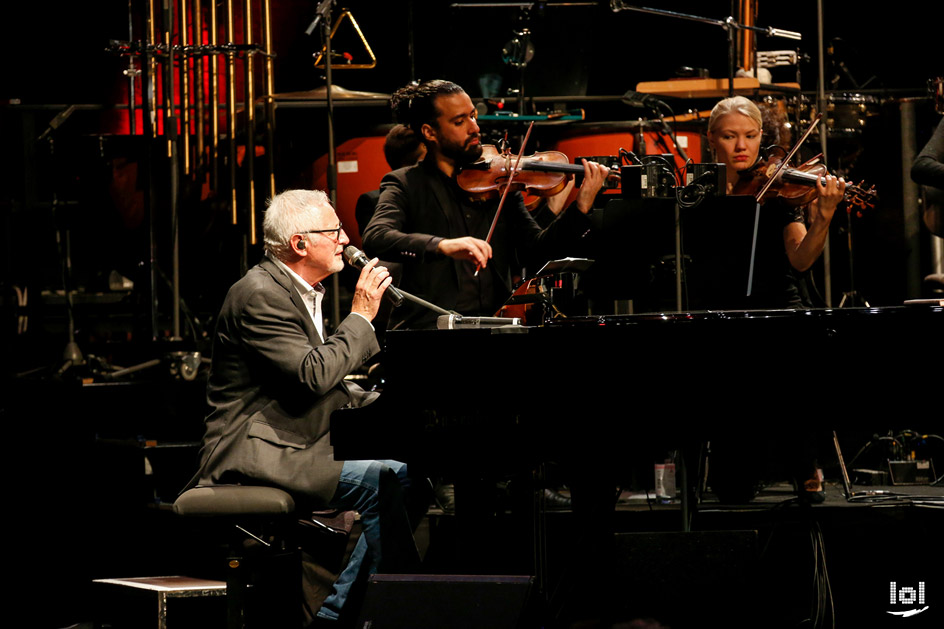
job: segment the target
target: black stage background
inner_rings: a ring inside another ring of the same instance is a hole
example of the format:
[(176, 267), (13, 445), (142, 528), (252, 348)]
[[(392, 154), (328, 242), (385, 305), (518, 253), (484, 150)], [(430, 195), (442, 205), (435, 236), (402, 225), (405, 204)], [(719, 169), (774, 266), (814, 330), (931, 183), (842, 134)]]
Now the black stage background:
[[(96, 4), (94, 12), (72, 3), (33, 4), (2, 23), (8, 52), (0, 63), (4, 79), (0, 86), (3, 120), (4, 257), (2, 275), (6, 296), (13, 285), (31, 288), (34, 303), (42, 290), (63, 288), (61, 255), (55, 247), (56, 228), (70, 227), (73, 285), (90, 292), (103, 290), (112, 269), (144, 285), (140, 273), (149, 255), (146, 218), (142, 204), (145, 158), (151, 156), (155, 210), (156, 263), (165, 275), (170, 275), (168, 184), (160, 147), (121, 132), (126, 116), (127, 87), (122, 74), (129, 60), (104, 51), (109, 40), (128, 40), (128, 3), (113, 1)], [(903, 236), (901, 105), (915, 98), (915, 141), (919, 149), (937, 122), (925, 89), (927, 80), (942, 73), (934, 26), (916, 10), (892, 12), (877, 19), (852, 2), (828, 2), (825, 8), (825, 41), (833, 47), (826, 64), (827, 89), (838, 95), (851, 93), (874, 99), (864, 130), (851, 138), (831, 138), (830, 161), (852, 178), (877, 185), (882, 203), (856, 223), (856, 288), (873, 305), (894, 305), (917, 296), (906, 257), (917, 254), (926, 267), (928, 253)], [(604, 2), (595, 7), (549, 7), (529, 20), (536, 52), (523, 77), (526, 97), (562, 97), (538, 108), (583, 108), (587, 125), (617, 124), (649, 115), (612, 99), (644, 81), (669, 80), (683, 65), (707, 69), (712, 77), (724, 77), (728, 69), (725, 31), (715, 26), (630, 11), (615, 13)], [(344, 88), (387, 94), (414, 78), (442, 77), (457, 81), (478, 100), (480, 78), (493, 74), (503, 91), (518, 87), (519, 72), (501, 63), (501, 51), (518, 22), (518, 9), (454, 8), (447, 2), (356, 2), (347, 3), (379, 61), (375, 69), (335, 71), (334, 82)], [(180, 198), (181, 292), (189, 307), (204, 320), (214, 314), (226, 287), (260, 254), (259, 246), (242, 253), (246, 224), (232, 229), (226, 197), (202, 193), (198, 184), (184, 182)], [(276, 189), (323, 184), (323, 165), (315, 164), (327, 151), (327, 119), (323, 104), (310, 101), (278, 103), (274, 150)], [(319, 45), (303, 32), (313, 16), (312, 2), (279, 1), (273, 11), (275, 94), (311, 91), (325, 84), (310, 58)], [(761, 6), (757, 23), (802, 32), (800, 83), (808, 100), (817, 86), (816, 2)], [(391, 119), (382, 100), (352, 104), (337, 99), (334, 122), (337, 143), (384, 133)], [(842, 216), (833, 223), (833, 304), (851, 287)], [(658, 8), (721, 19), (732, 11), (729, 2), (666, 2)], [(36, 140), (67, 105), (80, 105), (54, 134), (54, 155), (47, 141)], [(715, 99), (667, 100), (677, 113), (709, 109)], [(534, 146), (539, 149), (552, 144), (562, 127), (537, 127)], [(484, 124), (489, 139), (524, 131), (519, 125)], [(264, 163), (257, 159), (255, 169), (260, 214), (266, 196)], [(792, 50), (793, 40), (760, 38), (759, 50)], [(774, 68), (774, 82), (796, 81), (792, 68)], [(47, 243), (47, 253), (37, 265), (30, 250), (34, 243)], [(53, 194), (65, 207), (54, 216), (49, 207)], [(199, 282), (205, 268), (221, 281)], [(167, 312), (167, 296), (161, 296), (160, 315)], [(338, 39), (357, 55), (351, 40)], [(379, 182), (358, 182), (365, 190)], [(45, 312), (33, 312), (36, 326)]]
[[(193, 469), (204, 413), (203, 371), (193, 381), (182, 379), (173, 352), (203, 352), (225, 290), (262, 251), (244, 245), (245, 225), (231, 226), (226, 200), (184, 185), (180, 204), (182, 339), (170, 339), (170, 231), (163, 145), (118, 132), (125, 115), (127, 58), (105, 52), (109, 40), (141, 39), (140, 27), (128, 37), (128, 1), (104, 0), (96, 3), (36, 2), (4, 6), (0, 29), (4, 50), (0, 58), (0, 178), (3, 389), (0, 416), (8, 427), (8, 477), (15, 488), (7, 507), (7, 536), (18, 598), (33, 616), (27, 625), (57, 627), (93, 620), (90, 579), (186, 571), (194, 563), (181, 553), (187, 534), (165, 510)], [(901, 109), (915, 106), (915, 149), (923, 145), (938, 119), (927, 96), (926, 80), (944, 74), (939, 17), (923, 2), (876, 9), (848, 0), (825, 1), (824, 38), (835, 50), (826, 63), (828, 90), (872, 97), (877, 104), (863, 133), (829, 144), (834, 163), (843, 159), (851, 175), (879, 186), (880, 206), (856, 224), (856, 288), (874, 306), (892, 306), (920, 295), (905, 257), (917, 255), (920, 274), (927, 273), (927, 231), (921, 226), (919, 253), (904, 233)], [(602, 2), (590, 7), (548, 7), (529, 22), (537, 54), (524, 73), (524, 94), (585, 109), (587, 123), (614, 124), (647, 115), (614, 99), (644, 81), (667, 81), (683, 66), (706, 68), (715, 79), (727, 74), (726, 34), (718, 27), (635, 12), (614, 13)], [(374, 70), (336, 70), (333, 81), (344, 88), (388, 94), (412, 79), (454, 79), (478, 100), (480, 77), (495, 74), (503, 90), (518, 86), (519, 74), (501, 62), (501, 50), (519, 19), (517, 8), (453, 8), (450, 2), (346, 2), (379, 60)], [(929, 581), (931, 604), (941, 606), (939, 509), (911, 507), (849, 508), (836, 496), (835, 509), (817, 511), (837, 575), (834, 587), (847, 626), (873, 623), (871, 602), (887, 595), (888, 581)], [(766, 536), (785, 529), (761, 570), (775, 596), (763, 599), (784, 612), (771, 626), (798, 627), (811, 597), (804, 571), (811, 551), (806, 511), (780, 520), (775, 510), (703, 516), (695, 525), (707, 530), (758, 529)], [(843, 444), (847, 457), (875, 434), (902, 431), (941, 432), (940, 414), (924, 392), (887, 388), (882, 347), (876, 345), (874, 365), (835, 366), (862, 371), (862, 384), (851, 390), (826, 389), (831, 397), (880, 395), (898, 404), (901, 413), (855, 417)], [(277, 189), (315, 185), (318, 161), (328, 150), (324, 104), (304, 101), (277, 109), (274, 158)], [(310, 57), (320, 46), (303, 32), (314, 16), (315, 1), (273, 1), (276, 94), (315, 90), (325, 83)], [(805, 97), (814, 99), (817, 82), (816, 2), (804, 0), (791, 3), (761, 3), (757, 24), (802, 32), (800, 82)], [(338, 142), (384, 133), (391, 120), (383, 100), (353, 104), (337, 101), (334, 122)], [(67, 368), (62, 354), (69, 338), (65, 285), (74, 290), (75, 339), (87, 358), (96, 354), (104, 367), (158, 363), (118, 382), (106, 381), (90, 366)], [(833, 304), (849, 286), (844, 221), (839, 215), (833, 225)], [(673, 415), (672, 392), (660, 389), (633, 396), (633, 412), (687, 422)], [(651, 2), (657, 8), (721, 19), (732, 13), (732, 2)], [(677, 522), (645, 511), (620, 516), (620, 531), (672, 531)], [(804, 373), (783, 394), (807, 421), (821, 422)], [(154, 194), (156, 288), (147, 292), (148, 232), (142, 194)], [(627, 476), (640, 487), (651, 486), (651, 462), (642, 455)], [(55, 145), (37, 139), (68, 105), (79, 106), (53, 135)], [(670, 101), (676, 112), (710, 109), (713, 99)], [(760, 39), (759, 50), (791, 50), (794, 41)], [(133, 281), (135, 289), (109, 290), (112, 270)], [(716, 621), (739, 603), (729, 599), (704, 613)], [(716, 415), (737, 404), (721, 394), (708, 405)], [(555, 523), (554, 533), (566, 541), (575, 523)], [(679, 555), (692, 570), (710, 570), (710, 563)], [(150, 191), (141, 182), (150, 159), (156, 174)], [(927, 347), (929, 370), (939, 365), (939, 347)], [(794, 74), (775, 68), (775, 82), (795, 81)], [(553, 130), (537, 132), (537, 144), (553, 141)], [(827, 453), (824, 463), (835, 480), (835, 464)], [(68, 230), (71, 268), (64, 272)], [(142, 6), (132, 0), (136, 23)], [(628, 349), (619, 360), (637, 360)], [(342, 294), (352, 278), (344, 274)], [(642, 587), (627, 578), (625, 588)]]

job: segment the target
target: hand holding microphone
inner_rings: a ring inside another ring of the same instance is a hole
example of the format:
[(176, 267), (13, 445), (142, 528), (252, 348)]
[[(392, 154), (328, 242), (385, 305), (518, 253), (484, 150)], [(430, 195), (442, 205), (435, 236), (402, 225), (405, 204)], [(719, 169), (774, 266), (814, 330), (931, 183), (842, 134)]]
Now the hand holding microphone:
[[(352, 245), (347, 245), (344, 250), (344, 258), (351, 266), (358, 269), (362, 269), (370, 263), (370, 259), (363, 252)], [(399, 307), (402, 303), (404, 298), (402, 293), (395, 287), (392, 284), (387, 286), (383, 294), (386, 299), (391, 302), (394, 307)]]
[[(457, 313), (445, 309), (423, 299), (394, 287), (387, 282), (386, 291), (382, 294), (396, 307), (401, 305), (404, 299), (408, 299), (414, 303), (431, 310), (441, 315), (456, 315)], [(348, 263), (353, 267), (361, 269), (370, 264), (371, 262), (364, 253), (352, 245), (348, 245), (344, 250), (343, 254)], [(386, 282), (389, 277), (388, 274), (381, 283)]]

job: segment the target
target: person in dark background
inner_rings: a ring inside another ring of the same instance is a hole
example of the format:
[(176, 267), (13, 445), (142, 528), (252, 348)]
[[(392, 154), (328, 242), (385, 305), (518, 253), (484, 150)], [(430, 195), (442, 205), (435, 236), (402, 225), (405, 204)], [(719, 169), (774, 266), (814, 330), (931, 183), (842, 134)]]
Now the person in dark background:
[(912, 165), (911, 176), (914, 182), (944, 190), (944, 119), (942, 119), (936, 127), (932, 136), (924, 146)]
[[(391, 170), (395, 170), (416, 164), (426, 155), (426, 147), (409, 127), (398, 123), (387, 134), (383, 147), (385, 159)], [(380, 195), (380, 189), (363, 193), (358, 199), (355, 211), (355, 216), (358, 226), (359, 232), (363, 234), (373, 214)]]
[[(944, 237), (944, 118), (938, 124), (929, 140), (922, 149), (913, 164), (910, 173), (912, 180), (924, 186), (923, 220), (928, 229), (938, 237)], [(944, 288), (944, 274), (938, 268), (924, 278), (925, 283), (932, 291), (939, 292)], [(944, 112), (944, 96), (940, 95), (941, 83), (944, 79), (939, 79), (936, 84), (939, 112)]]
[[(397, 123), (387, 134), (383, 147), (385, 159), (389, 167), (394, 170), (413, 165), (420, 161), (426, 154), (426, 147), (409, 127)], [(380, 189), (375, 189), (359, 195), (355, 208), (355, 217), (359, 232), (362, 236), (374, 213), (380, 196)], [(383, 345), (384, 334), (393, 306), (388, 300), (381, 304), (376, 321), (378, 342)], [(402, 272), (401, 263), (384, 261), (392, 277), (394, 286), (399, 285)]]

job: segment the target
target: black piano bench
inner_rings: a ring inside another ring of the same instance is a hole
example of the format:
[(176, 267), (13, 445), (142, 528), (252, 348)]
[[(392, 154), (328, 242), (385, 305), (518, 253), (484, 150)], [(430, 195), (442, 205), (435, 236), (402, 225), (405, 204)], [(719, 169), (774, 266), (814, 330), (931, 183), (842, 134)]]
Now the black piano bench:
[[(176, 514), (191, 521), (199, 533), (208, 537), (217, 544), (225, 545), (225, 573), (228, 629), (240, 629), (253, 625), (252, 620), (258, 617), (257, 626), (300, 626), (300, 556), (294, 541), (295, 503), (291, 495), (281, 489), (261, 486), (223, 485), (197, 487), (187, 490), (176, 499), (173, 509)], [(278, 581), (282, 586), (271, 587)]]
[(279, 488), (241, 485), (219, 485), (192, 488), (180, 495), (174, 503), (174, 513), (192, 522), (217, 544), (226, 546), (225, 577), (227, 588), (227, 628), (234, 629), (248, 627), (298, 627), (312, 620), (346, 564), (356, 538), (350, 537), (359, 515), (352, 511), (299, 511), (291, 495)]

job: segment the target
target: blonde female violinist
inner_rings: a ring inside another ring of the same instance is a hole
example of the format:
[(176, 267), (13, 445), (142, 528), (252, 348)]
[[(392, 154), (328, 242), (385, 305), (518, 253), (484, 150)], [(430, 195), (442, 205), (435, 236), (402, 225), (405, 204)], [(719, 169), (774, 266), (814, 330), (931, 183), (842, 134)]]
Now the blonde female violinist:
[[(801, 206), (779, 196), (763, 202), (764, 227), (758, 235), (758, 256), (755, 266), (752, 307), (773, 308), (795, 308), (809, 306), (798, 285), (797, 274), (808, 270), (822, 253), (832, 218), (844, 195), (846, 182), (827, 173), (824, 177), (816, 177)], [(748, 174), (758, 167), (763, 135), (763, 119), (759, 107), (745, 97), (736, 96), (721, 101), (714, 107), (709, 118), (708, 141), (717, 162), (727, 165), (727, 194), (745, 194), (753, 192), (743, 187), (751, 179)]]

